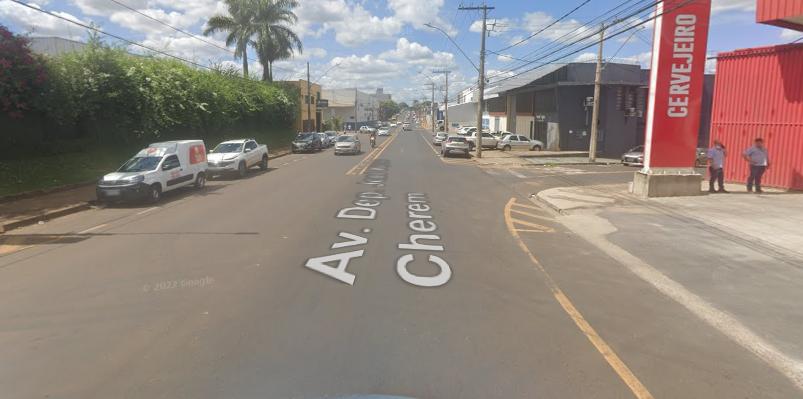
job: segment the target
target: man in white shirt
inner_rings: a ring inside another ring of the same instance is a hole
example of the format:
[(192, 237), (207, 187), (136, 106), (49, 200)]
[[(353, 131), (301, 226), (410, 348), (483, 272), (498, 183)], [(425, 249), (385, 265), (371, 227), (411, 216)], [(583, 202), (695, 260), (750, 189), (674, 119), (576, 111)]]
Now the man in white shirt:
[(762, 177), (769, 165), (768, 154), (762, 138), (756, 138), (753, 146), (747, 149), (743, 154), (744, 159), (750, 163), (750, 175), (747, 182), (747, 191), (752, 193), (754, 184), (756, 193), (762, 193), (761, 184)]
[(709, 185), (709, 192), (712, 193), (717, 192), (714, 189), (715, 180), (718, 184), (718, 192), (724, 193), (728, 192), (724, 188), (724, 174), (723, 170), (726, 153), (724, 145), (718, 140), (714, 140), (714, 145), (708, 150), (707, 155), (709, 162), (709, 172), (710, 176)]

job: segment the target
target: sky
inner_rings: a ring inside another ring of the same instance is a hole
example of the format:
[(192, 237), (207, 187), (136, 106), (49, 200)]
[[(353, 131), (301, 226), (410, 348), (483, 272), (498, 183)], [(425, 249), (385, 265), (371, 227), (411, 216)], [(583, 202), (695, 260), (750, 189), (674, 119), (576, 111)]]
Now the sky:
[[(359, 88), (369, 92), (381, 87), (398, 101), (430, 99), (429, 81), (437, 84), (436, 98), (443, 98), (444, 76), (432, 70), (449, 70), (449, 96), (476, 83), (477, 73), (473, 66), (479, 59), (481, 16), (480, 11), (460, 11), (459, 5), (473, 5), (466, 0), (299, 0), (300, 5), (295, 11), (300, 21), (292, 28), (302, 37), (304, 52), (289, 60), (275, 63), (275, 79), (290, 80), (305, 78), (306, 62), (310, 62), (311, 80), (327, 88)], [(487, 40), (487, 68), (490, 81), (514, 74), (511, 69), (524, 63), (517, 59), (557, 62), (588, 61), (595, 58), (595, 47), (578, 51), (580, 45), (558, 51), (561, 42), (568, 42), (593, 34), (601, 16), (613, 9), (619, 11), (635, 10), (651, 2), (643, 0), (487, 0), (487, 5), (496, 7), (488, 13), (491, 32)], [(240, 68), (242, 63), (224, 49), (223, 34), (199, 39), (178, 32), (123, 7), (121, 3), (175, 27), (199, 36), (209, 16), (228, 12), (224, 2), (213, 0), (21, 0), (35, 7), (55, 13), (69, 19), (94, 24), (104, 30), (130, 40), (204, 65), (227, 64)], [(741, 48), (787, 43), (800, 38), (803, 33), (755, 23), (755, 0), (713, 0), (712, 17), (708, 46), (709, 54)], [(0, 24), (8, 26), (15, 32), (38, 36), (57, 36), (86, 41), (85, 29), (7, 0), (0, 0)], [(604, 56), (610, 60), (649, 65), (653, 25), (647, 21), (639, 30), (626, 32), (605, 42)], [(610, 29), (611, 33), (647, 20), (649, 15), (645, 12), (625, 19)], [(249, 68), (260, 74), (262, 69), (251, 50)], [(438, 27), (451, 36), (465, 55), (440, 31), (430, 28), (426, 24)], [(525, 41), (521, 40), (546, 27), (551, 27)], [(715, 72), (715, 60), (707, 64), (708, 71)], [(559, 18), (579, 6), (569, 17)], [(108, 38), (107, 42), (118, 44), (119, 40)]]

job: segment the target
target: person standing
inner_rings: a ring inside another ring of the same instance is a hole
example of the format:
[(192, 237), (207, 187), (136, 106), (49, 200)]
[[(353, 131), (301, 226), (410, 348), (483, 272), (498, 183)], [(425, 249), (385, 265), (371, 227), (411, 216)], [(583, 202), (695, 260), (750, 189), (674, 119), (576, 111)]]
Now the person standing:
[(714, 188), (716, 180), (719, 188), (717, 192), (723, 193), (728, 193), (724, 188), (724, 162), (726, 155), (726, 151), (724, 145), (718, 140), (714, 140), (714, 145), (708, 150), (707, 155), (709, 162), (709, 173), (710, 177), (709, 184), (709, 192), (712, 193), (716, 192)]
[(744, 159), (750, 164), (750, 175), (747, 182), (747, 191), (752, 192), (755, 185), (755, 193), (762, 193), (761, 184), (762, 177), (769, 165), (769, 159), (766, 147), (765, 148), (763, 138), (756, 138), (753, 146), (747, 149), (743, 154)]

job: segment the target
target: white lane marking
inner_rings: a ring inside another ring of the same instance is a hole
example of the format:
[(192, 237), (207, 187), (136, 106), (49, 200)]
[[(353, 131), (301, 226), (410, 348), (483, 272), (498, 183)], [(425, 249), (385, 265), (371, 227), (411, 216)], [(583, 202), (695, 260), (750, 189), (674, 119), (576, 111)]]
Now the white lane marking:
[(157, 209), (159, 209), (159, 207), (152, 207), (145, 210), (139, 212), (135, 215), (142, 215), (148, 213)]
[(518, 178), (527, 178), (527, 176), (517, 172), (511, 169), (506, 169), (510, 174)]
[(109, 224), (102, 224), (84, 230), (79, 232), (78, 234), (83, 234), (99, 229), (108, 225)]
[[(602, 250), (623, 265), (634, 274), (668, 297), (675, 301), (712, 327), (761, 359), (766, 363), (789, 379), (798, 389), (803, 390), (803, 362), (783, 352), (747, 327), (738, 319), (717, 308), (631, 253), (606, 239), (605, 235), (616, 230), (608, 221), (598, 216), (584, 215), (582, 221), (569, 217), (561, 218), (562, 223), (575, 233)], [(590, 217), (598, 220), (596, 222), (588, 223)]]
[(283, 163), (282, 162), (281, 166), (286, 166), (290, 164), (287, 162)]

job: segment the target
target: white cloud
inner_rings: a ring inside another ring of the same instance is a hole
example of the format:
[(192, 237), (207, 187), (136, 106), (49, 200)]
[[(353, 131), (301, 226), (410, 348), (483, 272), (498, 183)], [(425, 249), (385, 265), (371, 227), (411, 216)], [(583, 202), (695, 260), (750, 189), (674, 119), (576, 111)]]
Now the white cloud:
[(379, 55), (379, 59), (386, 59), (402, 61), (412, 65), (421, 65), (430, 66), (449, 67), (454, 66), (454, 54), (446, 52), (435, 52), (428, 47), (416, 42), (411, 42), (405, 38), (401, 38), (397, 40), (395, 49), (384, 52)]
[(408, 23), (418, 29), (423, 29), (425, 23), (431, 23), (445, 30), (448, 34), (454, 36), (459, 32), (449, 23), (438, 16), (439, 13), (444, 4), (444, 0), (388, 0), (388, 8), (394, 12), (394, 18), (403, 23)]
[(781, 39), (786, 40), (794, 40), (803, 37), (803, 32), (793, 30), (789, 29), (783, 29), (780, 35)]
[[(85, 36), (86, 29), (74, 24), (15, 3), (7, 0), (0, 0), (0, 20), (9, 22), (18, 25), (28, 32), (35, 36), (57, 36), (74, 39), (79, 39)], [(71, 14), (63, 12), (52, 12), (55, 14), (67, 19), (89, 25), (89, 21), (84, 21)], [(40, 8), (36, 3), (27, 3), (36, 8)]]
[(574, 62), (589, 62), (596, 61), (597, 58), (597, 54), (592, 52), (584, 52), (575, 57)]
[(514, 60), (511, 55), (505, 54), (500, 54), (495, 58), (500, 62), (506, 62), (504, 63), (510, 62)]
[[(176, 33), (175, 35), (154, 36), (141, 41), (141, 44), (183, 58), (191, 60), (198, 63), (205, 64), (210, 62), (217, 63), (223, 60), (231, 60), (233, 57), (232, 53), (212, 46), (199, 40)], [(224, 48), (226, 44), (211, 37), (203, 39)], [(141, 48), (134, 46), (130, 46), (131, 52), (144, 52)]]
[(712, 0), (712, 13), (717, 13), (729, 11), (735, 11), (750, 12), (755, 11), (756, 0)]
[[(486, 29), (488, 30), (490, 36), (498, 36), (506, 32), (513, 24), (512, 20), (505, 18), (499, 19), (489, 20), (486, 25)], [(469, 31), (479, 33), (482, 31), (482, 20), (476, 20), (470, 25)]]
[[(593, 30), (577, 20), (570, 19), (563, 21), (557, 22), (549, 28), (539, 34), (538, 38), (555, 41), (568, 34), (573, 38), (578, 39), (591, 33)], [(526, 13), (523, 18), (522, 27), (532, 33), (537, 32), (554, 22), (556, 19), (550, 15), (540, 11)]]
[(650, 68), (652, 57), (652, 51), (644, 52), (630, 56), (622, 57), (618, 59), (623, 62), (627, 62), (636, 63), (640, 65), (644, 68)]

